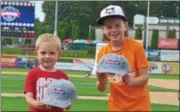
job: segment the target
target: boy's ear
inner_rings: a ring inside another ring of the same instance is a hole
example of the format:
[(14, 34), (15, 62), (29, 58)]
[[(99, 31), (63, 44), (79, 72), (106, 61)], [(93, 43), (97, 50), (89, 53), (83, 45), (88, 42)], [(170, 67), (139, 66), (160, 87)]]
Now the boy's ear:
[(125, 22), (125, 31), (129, 30), (128, 29), (128, 22)]
[(37, 51), (36, 50), (34, 51), (35, 57), (37, 57)]
[(101, 27), (104, 34), (104, 26), (102, 25)]

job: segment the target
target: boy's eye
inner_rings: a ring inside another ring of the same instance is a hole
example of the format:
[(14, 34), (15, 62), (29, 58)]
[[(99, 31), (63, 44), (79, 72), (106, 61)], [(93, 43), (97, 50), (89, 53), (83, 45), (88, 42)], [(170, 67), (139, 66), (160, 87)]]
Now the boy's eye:
[(56, 53), (54, 52), (50, 52), (50, 54), (54, 55)]
[(105, 27), (109, 29), (113, 27), (108, 25), (107, 25), (107, 26)]
[(104, 26), (108, 29), (110, 29), (114, 27), (115, 28), (120, 28), (122, 26), (120, 24), (116, 24), (114, 25), (110, 25)]
[(116, 24), (116, 28), (120, 28), (122, 26), (120, 24)]
[(40, 53), (44, 55), (47, 53), (43, 51)]

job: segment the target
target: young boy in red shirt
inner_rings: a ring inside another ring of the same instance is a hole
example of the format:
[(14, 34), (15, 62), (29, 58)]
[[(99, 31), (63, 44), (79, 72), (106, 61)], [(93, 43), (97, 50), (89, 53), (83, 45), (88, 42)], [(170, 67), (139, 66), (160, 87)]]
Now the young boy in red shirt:
[[(48, 108), (42, 101), (45, 96), (47, 95), (46, 91), (48, 86), (51, 82), (52, 81), (58, 79), (64, 79), (68, 80), (68, 78), (67, 74), (66, 74), (60, 70), (56, 69), (54, 66), (58, 58), (61, 54), (61, 42), (59, 38), (60, 37), (55, 36), (52, 34), (47, 33), (39, 36), (36, 42), (36, 46), (35, 51), (36, 57), (40, 64), (40, 65), (30, 70), (27, 75), (25, 82), (24, 92), (25, 94), (26, 101), (30, 106), (30, 110), (28, 111), (39, 112), (63, 112), (64, 110), (63, 108), (59, 108), (55, 107)], [(71, 105), (70, 103), (70, 105), (65, 109), (69, 109)]]

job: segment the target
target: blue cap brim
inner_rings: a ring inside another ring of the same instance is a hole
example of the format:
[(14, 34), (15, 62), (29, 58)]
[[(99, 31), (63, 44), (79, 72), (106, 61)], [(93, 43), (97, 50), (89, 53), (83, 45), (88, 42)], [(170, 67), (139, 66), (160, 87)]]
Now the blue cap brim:
[(65, 108), (68, 107), (71, 102), (71, 100), (66, 100), (68, 101), (62, 100), (54, 99), (50, 97), (46, 98), (43, 100), (43, 102), (44, 104), (52, 106), (61, 108)]

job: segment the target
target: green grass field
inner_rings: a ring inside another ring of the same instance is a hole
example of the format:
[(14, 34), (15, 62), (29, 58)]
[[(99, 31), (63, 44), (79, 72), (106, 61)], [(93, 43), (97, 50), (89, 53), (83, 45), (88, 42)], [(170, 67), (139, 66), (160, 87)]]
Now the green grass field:
[[(88, 95), (102, 96), (107, 95), (108, 92), (109, 94), (109, 86), (106, 87), (108, 87), (106, 91), (104, 92), (99, 92), (96, 88), (96, 79), (82, 77), (82, 78), (71, 77), (68, 79), (73, 82), (77, 89), (78, 94), (81, 95), (90, 96)], [(7, 92), (20, 93), (18, 92), (22, 93), (23, 92), (25, 76), (23, 75), (3, 75), (2, 73), (2, 92)], [(149, 86), (150, 91), (154, 91), (167, 92), (175, 92), (176, 90), (171, 89), (167, 89), (154, 86)], [(84, 88), (88, 88), (88, 92), (87, 89)]]
[[(105, 92), (99, 92), (96, 88), (96, 79), (83, 77), (73, 77), (69, 76), (70, 80), (73, 82), (76, 87), (78, 95), (89, 96), (107, 96), (107, 93), (109, 93), (109, 85)], [(2, 73), (1, 79), (2, 77), (1, 84), (1, 91), (4, 93), (23, 93), (24, 83), (25, 77), (27, 76), (23, 75), (3, 74)], [(73, 102), (72, 110), (75, 111), (99, 111), (103, 111), (107, 110), (107, 101), (93, 100), (77, 100)], [(27, 111), (28, 109), (28, 107), (26, 103), (25, 102), (24, 98), (18, 97), (11, 98), (9, 97), (2, 97), (2, 110), (5, 111)], [(164, 105), (156, 104), (152, 104), (152, 110), (155, 111), (178, 111), (179, 107), (177, 106)], [(169, 79), (178, 80), (179, 78), (179, 76), (171, 75), (151, 75), (150, 78), (163, 79)], [(154, 86), (149, 86), (150, 91), (172, 92), (176, 92), (176, 90), (171, 89), (167, 89)], [(27, 72), (28, 70), (29, 69), (25, 69), (3, 68), (2, 71), (5, 72)], [(83, 75), (87, 72), (73, 71), (64, 71), (68, 74), (73, 75)]]
[[(72, 106), (71, 111), (107, 111), (107, 101), (95, 100), (76, 100), (72, 102)], [(27, 111), (28, 109), (28, 105), (26, 103), (24, 98), (19, 97), (11, 98), (7, 97), (3, 97), (2, 100), (2, 110), (5, 111), (21, 111), (19, 110), (23, 111)], [(158, 104), (151, 104), (152, 108), (152, 111), (179, 111), (179, 107), (177, 106), (164, 105)]]
[[(150, 79), (166, 79), (179, 80), (179, 75), (175, 75), (161, 74), (150, 74)], [(2, 68), (2, 71), (7, 72), (26, 72), (30, 69), (22, 68)], [(88, 72), (82, 71), (69, 71), (65, 70), (64, 72), (70, 75), (84, 75)]]

